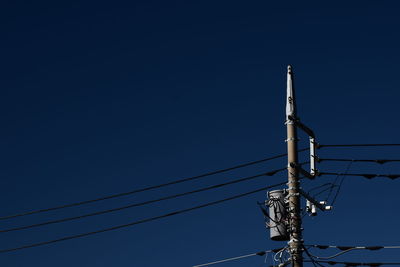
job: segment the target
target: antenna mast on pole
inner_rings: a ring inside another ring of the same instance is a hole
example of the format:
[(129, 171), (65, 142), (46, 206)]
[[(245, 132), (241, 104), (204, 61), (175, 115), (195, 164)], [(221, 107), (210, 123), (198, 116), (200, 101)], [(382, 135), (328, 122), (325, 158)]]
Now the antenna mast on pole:
[(302, 246), (302, 234), (300, 208), (300, 193), (299, 172), (297, 167), (298, 165), (298, 153), (297, 144), (298, 140), (297, 135), (297, 128), (294, 120), (297, 118), (296, 113), (296, 105), (294, 88), (293, 83), (293, 77), (292, 68), (289, 64), (287, 74), (287, 91), (286, 114), (287, 137), (288, 171), (288, 195), (287, 195), (289, 210), (289, 225), (288, 230), (290, 238), (289, 243), (289, 249), (291, 256), (292, 267), (303, 267)]

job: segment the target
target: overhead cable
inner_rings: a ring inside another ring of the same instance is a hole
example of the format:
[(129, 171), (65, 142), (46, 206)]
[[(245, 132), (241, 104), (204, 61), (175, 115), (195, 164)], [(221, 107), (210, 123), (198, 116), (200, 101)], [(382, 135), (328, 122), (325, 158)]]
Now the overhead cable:
[(314, 266), (315, 267), (318, 265), (319, 266), (324, 267), (323, 265), (317, 262), (316, 261), (312, 255), (311, 255), (306, 247), (307, 246), (302, 245), (303, 248), (305, 252), (310, 259), (311, 261)]
[(124, 206), (111, 209), (102, 210), (97, 212), (89, 213), (77, 216), (64, 218), (60, 219), (52, 220), (40, 223), (23, 226), (15, 227), (7, 229), (0, 230), (0, 233), (2, 233), (26, 229), (43, 226), (51, 224), (60, 223), (75, 220), (82, 219), (88, 217), (105, 214), (109, 213), (123, 210), (135, 207), (142, 206), (162, 201), (176, 198), (196, 193), (210, 190), (222, 187), (229, 185), (251, 180), (261, 177), (266, 176), (272, 176), (281, 171), (286, 170), (286, 168), (282, 168), (276, 170), (242, 178), (219, 184), (211, 186), (205, 187), (199, 189), (181, 193), (163, 197), (155, 199), (142, 202), (135, 203)]
[(327, 256), (318, 256), (310, 254), (313, 258), (320, 260), (320, 259), (325, 260), (326, 260), (338, 257), (339, 256), (354, 250), (360, 250), (360, 248), (359, 248), (353, 247), (355, 248), (350, 248), (346, 250), (344, 250), (340, 252), (333, 255)]
[(216, 264), (232, 261), (249, 257), (256, 256), (262, 256), (268, 254), (266, 253), (276, 252), (280, 250), (281, 248), (278, 249), (262, 251), (245, 255), (234, 257), (229, 258), (221, 260), (211, 262), (203, 264), (198, 265), (194, 265), (191, 267), (202, 267)]
[[(314, 198), (324, 193), (329, 190), (330, 191), (331, 191), (335, 188), (339, 186), (332, 183), (330, 183), (330, 187), (324, 189), (314, 194), (311, 195), (314, 197)], [(327, 197), (325, 200), (327, 201)], [(329, 191), (328, 196), (330, 193)]]
[(344, 173), (326, 172), (320, 172), (319, 175), (337, 175), (352, 176), (356, 176), (363, 177), (369, 179), (380, 177), (384, 177), (389, 178), (393, 180), (394, 179), (400, 178), (400, 174), (366, 174), (348, 173)]
[(373, 251), (383, 249), (400, 249), (400, 246), (336, 246), (316, 245), (307, 245), (307, 247), (319, 248), (320, 249), (335, 248), (341, 250), (341, 251), (337, 253), (330, 256), (321, 256), (309, 255), (316, 259), (321, 260), (319, 259), (326, 260), (331, 259), (339, 256), (354, 250), (368, 250)]
[(400, 246), (344, 246), (326, 245), (307, 245), (307, 247), (310, 247), (322, 249), (334, 248), (344, 251), (342, 250), (347, 250), (352, 248), (369, 250), (373, 250), (388, 249), (400, 249)]
[[(308, 191), (309, 195), (311, 191), (328, 186), (328, 187), (323, 189), (318, 192), (313, 194), (313, 197), (315, 197), (322, 194), (327, 191), (329, 191), (324, 201), (328, 201), (334, 189), (337, 188), (336, 191), (335, 195), (331, 204), (332, 205), (334, 204), (336, 200), (341, 188), (345, 178), (353, 162), (349, 162), (348, 166), (343, 174), (341, 173), (337, 175), (333, 183), (326, 183), (322, 185), (315, 187)], [(341, 177), (342, 177), (340, 181), (339, 183), (340, 176)]]
[[(333, 190), (333, 188), (338, 187), (338, 186), (331, 182), (327, 183), (326, 183), (319, 186), (314, 187), (306, 192), (314, 198), (320, 195), (329, 190)], [(311, 192), (312, 192), (319, 189), (322, 189), (314, 193), (311, 194)]]
[[(354, 162), (349, 162), (349, 163), (344, 174), (345, 175), (342, 175), (341, 181), (340, 181), (336, 190), (336, 191), (335, 195), (331, 203), (331, 205), (335, 205), (333, 204), (335, 203), (341, 189), (346, 176), (351, 167), (353, 163)], [(331, 191), (328, 196), (326, 200), (330, 197), (330, 193), (333, 191)], [(337, 178), (340, 177), (339, 175)]]
[[(326, 196), (325, 201), (328, 201), (334, 189), (334, 188), (338, 188), (336, 191), (340, 190), (339, 189), (339, 187), (343, 182), (345, 177), (344, 175), (337, 175), (334, 180), (331, 187), (330, 188), (327, 197)], [(349, 169), (352, 162), (350, 162), (347, 167), (345, 173), (347, 173)], [(340, 177), (342, 177), (341, 181), (338, 186), (338, 182), (340, 178)]]
[(226, 198), (215, 201), (210, 202), (200, 205), (167, 213), (157, 216), (135, 221), (125, 224), (115, 226), (75, 235), (66, 236), (56, 239), (35, 243), (33, 243), (17, 247), (5, 249), (0, 250), (0, 253), (10, 252), (30, 248), (42, 246), (60, 242), (84, 237), (102, 233), (120, 229), (157, 220), (164, 218), (169, 217), (180, 214), (218, 204), (253, 194), (259, 192), (272, 188), (286, 184), (286, 182), (282, 182), (277, 184), (276, 184), (251, 191)]
[[(341, 265), (348, 266), (364, 266), (377, 267), (381, 266), (390, 265), (400, 266), (400, 262), (368, 262), (354, 262), (336, 261), (323, 261), (317, 260), (314, 262), (322, 263), (326, 263), (330, 265), (343, 264)], [(311, 261), (304, 261), (307, 262), (313, 262)]]
[(312, 188), (309, 190), (308, 189), (308, 194), (312, 194), (310, 193), (318, 189), (328, 186), (332, 186), (332, 183), (326, 183)]
[(326, 161), (345, 162), (371, 162), (379, 164), (382, 164), (390, 162), (400, 162), (400, 159), (350, 159), (332, 158), (317, 158), (317, 161), (320, 162)]
[(317, 148), (332, 147), (375, 147), (392, 146), (400, 146), (400, 144), (398, 143), (387, 143), (385, 144), (317, 144)]
[[(287, 154), (285, 153), (255, 161), (249, 162), (231, 167), (210, 172), (199, 175), (186, 178), (180, 179), (165, 183), (146, 187), (125, 192), (103, 196), (98, 198), (87, 200), (75, 202), (58, 206), (48, 208), (40, 209), (33, 210), (16, 214), (5, 216), (0, 217), (0, 220), (10, 219), (24, 216), (46, 212), (67, 208), (72, 207), (83, 205), (105, 200), (121, 197), (155, 189), (186, 182), (198, 179), (205, 177), (222, 173), (245, 167), (257, 164), (286, 156)], [(304, 148), (299, 150), (299, 152), (309, 150), (309, 148)]]

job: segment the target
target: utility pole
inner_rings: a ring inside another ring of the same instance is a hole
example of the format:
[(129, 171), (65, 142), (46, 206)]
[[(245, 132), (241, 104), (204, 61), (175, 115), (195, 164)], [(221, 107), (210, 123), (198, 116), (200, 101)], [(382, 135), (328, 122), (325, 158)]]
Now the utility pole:
[(289, 243), (289, 249), (291, 256), (291, 262), (293, 267), (303, 267), (302, 244), (302, 234), (300, 208), (300, 189), (298, 165), (298, 155), (297, 144), (298, 140), (297, 135), (297, 128), (295, 124), (296, 114), (296, 108), (295, 95), (293, 83), (293, 75), (291, 66), (289, 64), (287, 74), (287, 92), (286, 115), (287, 137), (288, 171), (288, 191), (289, 221), (289, 225), (288, 229), (290, 238)]

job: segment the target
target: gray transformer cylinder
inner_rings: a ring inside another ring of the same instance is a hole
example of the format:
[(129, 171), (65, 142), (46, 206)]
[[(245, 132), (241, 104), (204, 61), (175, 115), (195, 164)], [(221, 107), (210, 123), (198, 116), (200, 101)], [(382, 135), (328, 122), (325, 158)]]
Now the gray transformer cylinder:
[(269, 207), (269, 213), (270, 219), (269, 223), (270, 233), (270, 238), (275, 241), (289, 241), (289, 235), (287, 229), (287, 225), (286, 223), (288, 214), (284, 200), (286, 195), (286, 191), (282, 189), (283, 190), (276, 190), (268, 192), (268, 199), (267, 204)]

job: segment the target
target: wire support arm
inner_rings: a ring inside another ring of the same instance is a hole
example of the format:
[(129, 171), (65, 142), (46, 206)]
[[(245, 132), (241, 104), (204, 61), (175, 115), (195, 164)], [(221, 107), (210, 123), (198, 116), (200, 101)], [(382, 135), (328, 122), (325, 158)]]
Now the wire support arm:
[(303, 164), (306, 164), (310, 162), (301, 163), (301, 164), (297, 164), (292, 162), (292, 163), (289, 164), (290, 167), (295, 168), (304, 176), (309, 179), (314, 179), (316, 175), (314, 175), (308, 172), (301, 167), (302, 163)]
[(288, 119), (293, 122), (295, 126), (304, 131), (309, 137), (314, 138), (315, 138), (315, 134), (314, 134), (313, 130), (312, 130), (300, 121), (299, 119), (292, 115), (288, 115)]

